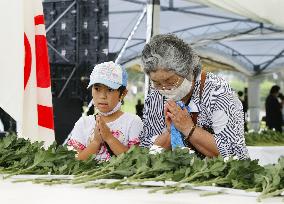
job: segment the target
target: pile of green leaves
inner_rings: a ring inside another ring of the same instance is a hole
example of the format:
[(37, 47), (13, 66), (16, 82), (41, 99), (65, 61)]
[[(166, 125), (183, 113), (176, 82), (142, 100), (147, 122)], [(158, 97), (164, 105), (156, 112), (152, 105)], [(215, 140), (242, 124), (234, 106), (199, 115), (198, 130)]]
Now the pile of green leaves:
[(222, 157), (200, 159), (193, 154), (189, 154), (187, 149), (177, 149), (173, 151), (165, 151), (159, 154), (149, 154), (148, 149), (138, 148), (131, 148), (128, 152), (113, 158), (104, 166), (99, 169), (95, 170), (75, 176), (72, 182), (76, 184), (83, 183), (100, 179), (119, 179), (119, 181), (106, 184), (97, 183), (86, 186), (89, 187), (94, 186), (104, 188), (127, 188), (127, 182), (129, 188), (133, 188), (130, 182), (142, 183), (146, 181), (173, 181), (178, 182), (174, 185), (161, 187), (152, 191), (163, 190), (167, 193), (183, 190), (188, 187), (183, 184), (217, 186), (261, 192), (260, 198), (279, 195), (284, 191), (284, 157), (281, 157), (276, 165), (269, 165), (264, 167), (259, 165), (257, 160), (233, 160), (231, 157), (226, 163)]
[(284, 134), (274, 131), (270, 130), (266, 130), (259, 133), (255, 132), (246, 133), (245, 135), (246, 143), (249, 146), (284, 146)]
[(5, 174), (9, 174), (10, 176), (20, 174), (57, 174), (72, 175), (80, 173), (97, 167), (96, 162), (91, 158), (86, 161), (79, 161), (75, 159), (75, 151), (68, 151), (67, 147), (58, 146), (54, 143), (47, 149), (43, 149), (43, 142), (38, 142), (32, 143), (28, 140), (21, 138), (17, 138), (16, 135), (9, 135), (0, 140), (0, 173)]
[[(109, 162), (98, 163), (91, 158), (85, 162), (74, 160), (75, 153), (66, 149), (65, 147), (53, 145), (46, 150), (43, 149), (41, 143), (32, 143), (23, 139), (18, 139), (14, 136), (8, 136), (0, 141), (0, 173), (12, 175), (21, 174), (48, 174), (75, 175), (73, 179), (69, 180), (59, 181), (33, 180), (38, 183), (42, 182), (48, 184), (56, 184), (64, 182), (75, 184), (83, 184), (87, 187), (93, 187), (123, 189), (137, 187), (148, 181), (174, 181), (174, 184), (161, 187), (156, 187), (152, 191), (164, 190), (164, 192), (169, 193), (187, 189), (191, 185), (209, 185), (226, 187), (261, 192), (260, 198), (279, 195), (284, 191), (284, 157), (280, 158), (276, 165), (260, 166), (256, 160), (234, 160), (231, 158), (226, 161), (221, 157), (200, 159), (193, 154), (189, 154), (188, 149), (176, 149), (173, 151), (163, 151), (157, 154), (151, 154), (148, 149), (144, 148), (134, 147), (127, 152), (111, 158)], [(114, 181), (105, 183), (102, 179), (117, 179)]]

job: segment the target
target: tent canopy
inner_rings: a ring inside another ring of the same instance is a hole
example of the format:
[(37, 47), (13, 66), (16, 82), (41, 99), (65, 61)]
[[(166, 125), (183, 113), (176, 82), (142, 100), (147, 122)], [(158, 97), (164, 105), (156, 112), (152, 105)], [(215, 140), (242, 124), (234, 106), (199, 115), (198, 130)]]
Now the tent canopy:
[[(252, 0), (248, 1), (242, 0), (219, 1), (213, 0), (160, 0), (160, 33), (174, 33), (192, 45), (207, 64), (211, 61), (213, 65), (219, 64), (221, 68), (234, 69), (248, 76), (275, 72), (284, 68), (284, 60), (283, 56), (284, 50), (284, 14), (280, 9), (284, 3), (279, 0), (268, 1), (266, 0)], [(109, 52), (114, 53), (119, 53), (131, 32), (146, 5), (146, 1), (140, 0), (116, 0), (110, 1), (109, 16)], [(145, 44), (146, 30), (146, 18), (145, 16), (129, 43), (119, 62), (123, 64), (131, 62), (139, 57)]]

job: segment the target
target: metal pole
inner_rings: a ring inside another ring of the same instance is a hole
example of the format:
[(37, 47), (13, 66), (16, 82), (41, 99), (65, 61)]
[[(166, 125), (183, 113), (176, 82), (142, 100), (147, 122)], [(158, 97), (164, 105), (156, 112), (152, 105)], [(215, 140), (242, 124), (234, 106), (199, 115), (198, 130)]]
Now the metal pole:
[(72, 71), (67, 80), (60, 92), (58, 96), (58, 98), (60, 98), (65, 90), (68, 84), (75, 72), (77, 68), (77, 66), (75, 66)]
[(143, 11), (140, 16), (137, 22), (133, 28), (130, 34), (122, 47), (122, 48), (118, 56), (115, 61), (115, 63), (119, 63), (120, 60), (126, 49), (128, 44), (131, 40), (136, 31), (137, 30), (145, 15), (147, 10), (147, 8), (146, 6), (143, 10)]
[[(76, 17), (76, 46), (75, 50), (76, 48), (75, 62), (78, 66), (79, 62), (79, 56), (80, 52), (79, 54), (80, 38), (80, 6), (79, 2), (77, 2), (76, 7), (76, 12), (77, 16)], [(77, 1), (79, 0), (75, 0)]]
[(68, 8), (53, 22), (46, 30), (46, 34), (52, 29), (63, 16), (76, 4), (76, 1), (72, 2)]
[(61, 53), (57, 51), (57, 49), (52, 46), (48, 41), (47, 43), (48, 47), (49, 47), (57, 54), (65, 61), (67, 62), (71, 62), (66, 58), (61, 54)]

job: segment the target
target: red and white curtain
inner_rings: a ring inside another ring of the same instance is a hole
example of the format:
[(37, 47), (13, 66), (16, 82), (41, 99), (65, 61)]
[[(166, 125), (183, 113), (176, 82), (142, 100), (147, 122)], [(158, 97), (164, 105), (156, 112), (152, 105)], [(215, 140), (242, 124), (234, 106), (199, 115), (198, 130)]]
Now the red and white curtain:
[[(5, 51), (10, 61), (5, 62), (3, 67), (0, 68), (0, 74), (7, 77), (0, 82), (1, 89), (5, 95), (1, 95), (0, 104), (3, 109), (16, 119), (18, 127), (18, 135), (22, 137), (31, 139), (33, 141), (44, 141), (46, 146), (50, 145), (54, 140), (54, 131), (53, 114), (51, 88), (50, 74), (50, 70), (46, 37), (44, 20), (42, 4), (42, 0), (30, 0), (18, 1), (12, 0), (6, 2), (6, 9), (10, 7), (18, 12), (15, 16), (20, 19), (14, 20), (16, 24), (6, 29), (14, 29), (13, 26), (20, 26), (14, 30), (22, 35), (17, 34), (9, 39), (6, 39), (5, 46), (10, 50), (14, 50), (17, 54)], [(6, 11), (6, 16), (2, 16), (7, 19), (15, 17)], [(6, 37), (14, 32), (8, 30), (2, 37)], [(16, 43), (22, 43), (24, 46), (20, 46)], [(4, 54), (4, 51), (1, 51), (0, 55)], [(15, 2), (19, 2), (17, 6)], [(17, 77), (14, 79), (14, 74)], [(7, 91), (9, 88), (11, 92)]]

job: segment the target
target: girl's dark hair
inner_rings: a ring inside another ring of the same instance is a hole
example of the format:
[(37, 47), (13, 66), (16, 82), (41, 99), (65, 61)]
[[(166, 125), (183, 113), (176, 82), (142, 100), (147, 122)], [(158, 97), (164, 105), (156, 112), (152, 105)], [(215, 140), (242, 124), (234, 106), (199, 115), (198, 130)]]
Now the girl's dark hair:
[[(127, 89), (126, 88), (125, 86), (121, 86), (118, 88), (119, 94), (119, 96), (122, 96), (123, 92)], [(124, 100), (121, 101), (122, 105), (124, 105)]]
[(120, 92), (119, 96), (121, 96), (126, 89), (126, 87), (125, 86), (121, 86), (118, 88), (119, 94)]
[[(125, 86), (121, 86), (116, 90), (118, 90), (120, 94), (118, 95), (121, 96), (126, 89), (126, 87)], [(92, 87), (92, 89), (94, 85), (98, 85), (97, 84), (93, 84)]]

